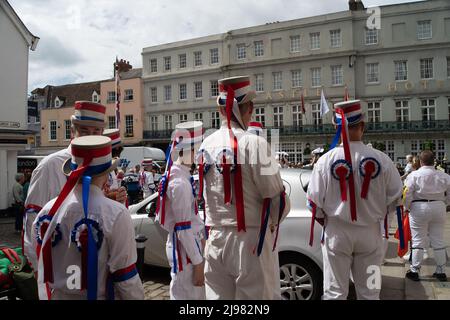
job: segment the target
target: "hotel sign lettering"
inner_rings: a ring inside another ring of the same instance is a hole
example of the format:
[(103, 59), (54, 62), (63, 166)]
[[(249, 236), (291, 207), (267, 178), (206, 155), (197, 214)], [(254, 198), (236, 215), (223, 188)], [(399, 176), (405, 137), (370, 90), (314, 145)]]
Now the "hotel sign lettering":
[(405, 81), (390, 83), (388, 83), (387, 88), (390, 93), (395, 92), (404, 91), (408, 92), (414, 90), (422, 90), (424, 91), (430, 89), (444, 89), (446, 82), (445, 80), (421, 80), (417, 83), (413, 83), (409, 81)]
[(20, 128), (20, 123), (18, 122), (4, 121), (0, 121), (0, 127), (7, 128)]

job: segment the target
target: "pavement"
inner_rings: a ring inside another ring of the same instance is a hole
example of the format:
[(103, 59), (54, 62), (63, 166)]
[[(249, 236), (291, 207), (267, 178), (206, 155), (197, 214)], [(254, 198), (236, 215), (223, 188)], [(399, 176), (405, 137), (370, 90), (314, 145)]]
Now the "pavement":
[[(415, 282), (405, 278), (405, 274), (409, 267), (409, 263), (402, 258), (397, 257), (397, 248), (398, 240), (394, 239), (393, 235), (397, 228), (394, 223), (389, 230), (390, 237), (388, 249), (384, 265), (382, 267), (382, 287), (380, 296), (381, 300), (450, 300), (450, 282), (440, 282), (431, 277), (435, 269), (432, 249), (428, 250), (429, 257), (424, 262), (421, 272), (421, 281)], [(166, 268), (162, 268), (150, 266), (145, 266), (143, 272), (143, 280), (145, 296), (145, 300), (169, 300), (170, 269)], [(14, 218), (0, 218), (0, 245), (14, 246), (20, 246), (21, 236), (14, 232)], [(448, 246), (450, 243), (450, 212), (447, 212), (447, 216), (445, 228), (445, 241)], [(447, 275), (450, 276), (450, 259), (447, 263)]]

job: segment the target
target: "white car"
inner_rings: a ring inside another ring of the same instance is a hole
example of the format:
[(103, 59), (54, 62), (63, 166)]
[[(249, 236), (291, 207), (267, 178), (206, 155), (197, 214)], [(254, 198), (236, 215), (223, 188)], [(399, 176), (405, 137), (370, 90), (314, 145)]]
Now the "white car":
[[(320, 225), (316, 224), (313, 247), (309, 246), (311, 214), (306, 205), (306, 190), (311, 171), (298, 169), (281, 169), (281, 175), (291, 202), (291, 211), (281, 225), (277, 247), (279, 252), (280, 274), (280, 285), (283, 298), (290, 300), (301, 300), (320, 299), (322, 292), (322, 257), (320, 245), (321, 229)], [(157, 192), (151, 196), (137, 204), (130, 206), (136, 233), (145, 235), (148, 239), (145, 243), (146, 247), (144, 260), (146, 264), (169, 268), (165, 248), (167, 233), (159, 224), (154, 222), (154, 212), (156, 208)]]

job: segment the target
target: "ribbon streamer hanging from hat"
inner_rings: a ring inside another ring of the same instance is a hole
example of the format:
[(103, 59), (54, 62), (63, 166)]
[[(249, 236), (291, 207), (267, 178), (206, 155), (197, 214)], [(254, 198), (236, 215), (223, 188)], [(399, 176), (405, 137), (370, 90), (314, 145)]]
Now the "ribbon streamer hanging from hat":
[[(231, 120), (233, 108), (237, 108), (237, 102), (235, 99), (235, 90), (248, 86), (250, 83), (246, 81), (238, 84), (229, 84), (227, 85), (221, 84), (221, 91), (224, 90), (227, 92), (226, 103), (226, 107), (227, 125), (230, 137), (230, 140), (233, 152), (235, 168), (233, 183), (234, 185), (235, 202), (237, 221), (238, 232), (242, 230), (246, 231), (245, 221), (244, 204), (242, 180), (242, 173), (240, 164), (238, 162), (238, 143), (237, 138), (234, 134), (231, 127)], [(231, 187), (225, 183), (231, 180), (231, 172), (224, 172), (224, 189), (226, 190)], [(225, 204), (230, 199), (225, 198)]]

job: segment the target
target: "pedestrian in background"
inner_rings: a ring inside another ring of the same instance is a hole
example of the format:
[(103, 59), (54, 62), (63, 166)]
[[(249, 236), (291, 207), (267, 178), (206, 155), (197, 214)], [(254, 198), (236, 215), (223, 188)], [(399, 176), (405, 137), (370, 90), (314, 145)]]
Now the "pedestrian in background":
[(17, 173), (15, 176), (15, 183), (12, 190), (13, 198), (13, 202), (12, 206), (14, 210), (15, 218), (15, 229), (16, 233), (20, 233), (22, 229), (23, 222), (24, 198), (23, 186), (25, 178), (23, 173)]
[(436, 270), (433, 276), (441, 281), (448, 281), (445, 272), (446, 259), (446, 248), (444, 240), (444, 230), (446, 215), (446, 205), (450, 204), (450, 176), (434, 168), (434, 154), (429, 150), (421, 151), (420, 158), (421, 168), (413, 172), (408, 176), (405, 183), (406, 189), (404, 201), (404, 206), (409, 212), (412, 241), (412, 261), (410, 269), (406, 274), (406, 277), (414, 281), (420, 281), (419, 275), (424, 255), (424, 249), (430, 244), (434, 251), (434, 255), (436, 263)]

